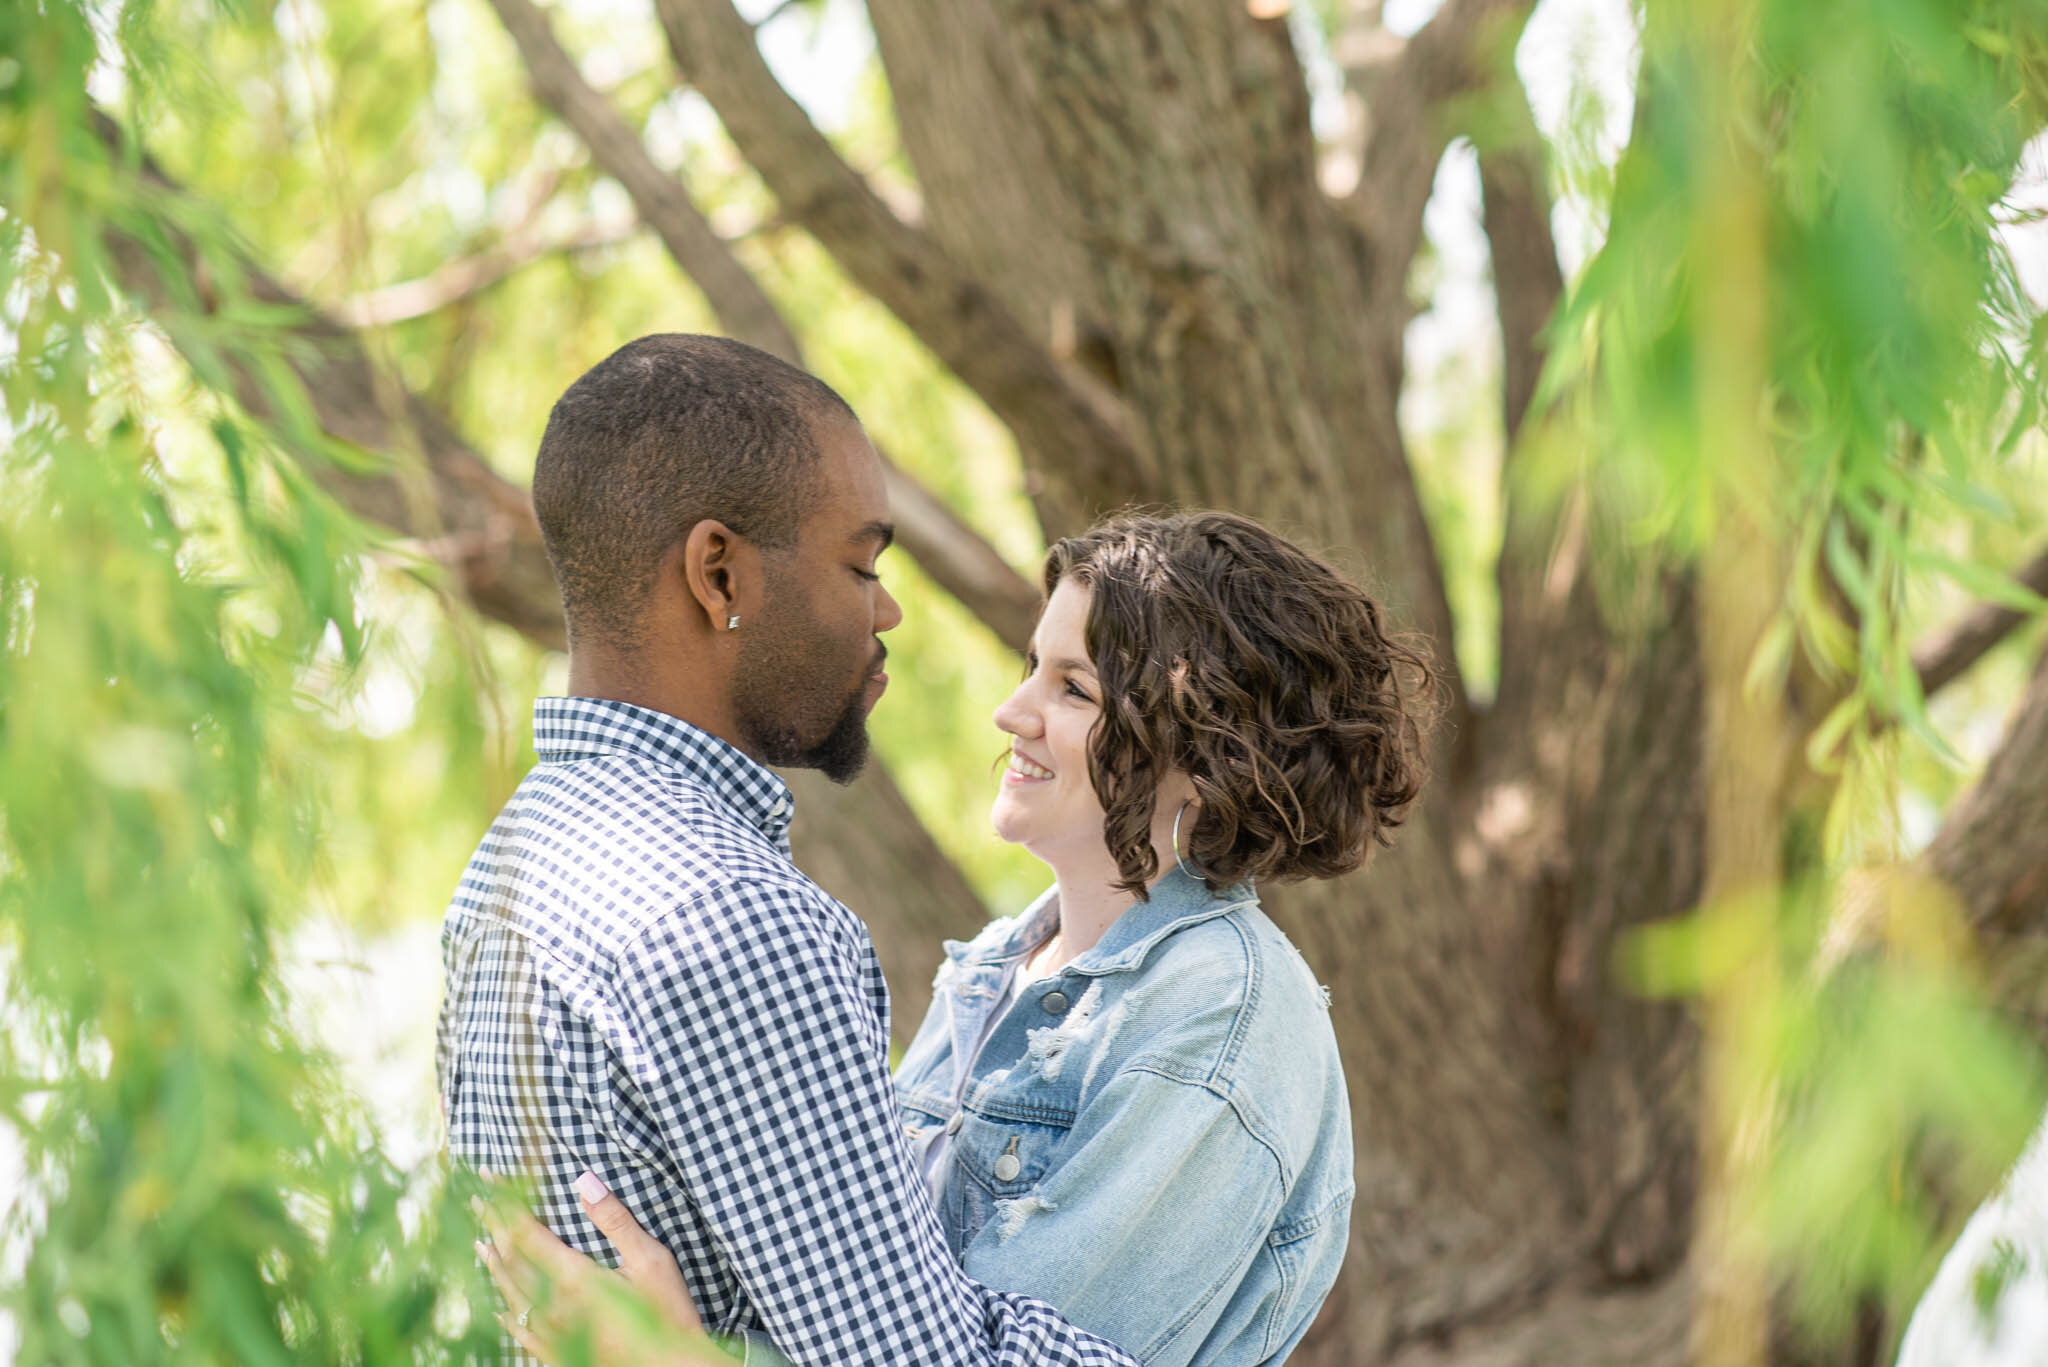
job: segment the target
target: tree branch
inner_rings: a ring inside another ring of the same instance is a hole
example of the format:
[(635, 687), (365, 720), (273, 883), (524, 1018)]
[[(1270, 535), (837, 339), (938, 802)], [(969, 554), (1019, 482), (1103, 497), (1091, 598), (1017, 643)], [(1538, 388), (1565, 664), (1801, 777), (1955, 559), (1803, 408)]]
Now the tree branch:
[[(1346, 75), (1364, 105), (1368, 129), (1362, 150), (1360, 180), (1344, 203), (1385, 260), (1410, 261), (1420, 238), (1423, 214), (1440, 160), (1458, 124), (1448, 105), (1487, 86), (1511, 52), (1533, 6), (1530, 0), (1446, 0), (1433, 19), (1403, 43), (1381, 34), (1372, 42), (1354, 41)], [(1377, 20), (1377, 6), (1363, 5), (1359, 11)]]
[(962, 603), (1010, 649), (1022, 655), (1027, 649), (1040, 612), (1040, 592), (945, 503), (881, 452), (897, 542), (933, 580)]
[[(1923, 694), (1930, 696), (1960, 676), (2013, 631), (2032, 619), (2034, 615), (2002, 604), (1985, 602), (1929, 639), (1914, 651), (1913, 660)], [(2048, 549), (2043, 550), (2013, 575), (2014, 580), (2035, 594), (2048, 596)]]
[(477, 254), (448, 262), (426, 276), (378, 288), (341, 301), (334, 311), (339, 322), (355, 328), (381, 326), (419, 318), (479, 293), (519, 270), (548, 257), (625, 243), (641, 230), (641, 223), (586, 224), (567, 234), (546, 235), (531, 226), (517, 230)]
[(889, 308), (1031, 448), (1059, 453), (1061, 459), (1044, 467), (1071, 483), (1066, 499), (1087, 516), (1124, 501), (1139, 456), (1126, 411), (1100, 388), (1060, 365), (987, 288), (920, 231), (901, 221), (840, 157), (776, 80), (756, 47), (754, 32), (725, 0), (657, 0), (656, 9), (679, 69), (713, 106), (734, 142), (791, 216), (816, 237), (860, 286)]
[(757, 32), (769, 26), (789, 12), (804, 4), (807, 0), (780, 0), (770, 11), (758, 20), (752, 22), (752, 26)]
[[(589, 85), (533, 0), (491, 0), (525, 60), (538, 97), (584, 139), (597, 163), (625, 187), (643, 221), (654, 228), (677, 265), (703, 289), (708, 302), (728, 334), (801, 367), (801, 345), (775, 305), (712, 227), (681, 182), (657, 166), (642, 143), (601, 93)], [(1024, 650), (1036, 620), (1039, 593), (976, 532), (884, 454), (884, 467), (900, 543), (920, 566), (1015, 650)]]
[(1993, 935), (2048, 931), (2048, 655), (2042, 656), (2001, 743), (1976, 786), (1955, 803), (1926, 856), (1930, 869), (1959, 893), (1973, 927)]
[[(309, 467), (338, 499), (360, 515), (418, 540), (423, 548), (443, 552), (477, 609), (556, 649), (564, 645), (560, 602), (527, 494), (501, 477), (417, 396), (404, 392), (394, 413), (380, 400), (379, 377), (359, 337), (245, 258), (225, 262), (203, 259), (196, 243), (167, 214), (158, 220), (153, 241), (110, 231), (108, 246), (121, 287), (148, 303), (177, 346), (192, 344), (177, 320), (216, 314), (222, 299), (211, 283), (230, 270), (250, 298), (301, 316), (284, 359), (302, 383), (319, 427), (337, 439), (376, 452), (416, 452), (422, 460), (431, 505), (423, 507), (396, 471), (360, 476), (317, 461)], [(238, 399), (257, 417), (274, 420), (273, 387), (255, 372), (250, 356), (214, 348), (205, 354), (223, 359)], [(186, 193), (145, 155), (136, 157), (137, 174), (169, 201)], [(116, 123), (95, 111), (94, 130), (113, 147), (126, 142)]]
[(546, 16), (529, 0), (490, 0), (519, 51), (538, 98), (584, 140), (596, 164), (625, 188), (644, 222), (655, 231), (675, 261), (703, 293), (723, 325), (733, 335), (795, 364), (799, 363), (799, 347), (783, 319), (702, 214), (679, 181), (654, 163), (640, 138), (603, 95), (590, 85), (556, 38)]
[(976, 274), (1061, 361), (1072, 360), (1115, 391), (1118, 377), (1086, 241), (1086, 226), (1063, 180), (1034, 105), (1036, 92), (1017, 51), (1016, 39), (991, 0), (869, 0), (867, 8), (903, 149), (912, 167), (921, 196), (920, 226), (963, 268)]
[(1542, 338), (1562, 296), (1563, 279), (1550, 217), (1552, 205), (1543, 146), (1518, 75), (1511, 70), (1503, 76), (1493, 117), (1475, 123), (1500, 121), (1500, 126), (1472, 128), (1478, 149), (1484, 225), (1491, 255), (1503, 360), (1502, 418), (1504, 450), (1513, 451), (1548, 354)]
[(1542, 337), (1562, 295), (1562, 276), (1549, 219), (1550, 203), (1542, 145), (1518, 77), (1508, 71), (1496, 87), (1500, 97), (1469, 121), (1479, 153), (1484, 226), (1490, 248), (1502, 351), (1501, 397), (1503, 538), (1496, 574), (1502, 608), (1498, 629), (1500, 670), (1490, 761), (1535, 766), (1546, 789), (1570, 770), (1569, 750), (1524, 746), (1524, 740), (1578, 710), (1572, 700), (1593, 696), (1610, 667), (1613, 649), (1591, 588), (1590, 559), (1583, 498), (1539, 495), (1518, 477), (1517, 448), (1547, 353)]

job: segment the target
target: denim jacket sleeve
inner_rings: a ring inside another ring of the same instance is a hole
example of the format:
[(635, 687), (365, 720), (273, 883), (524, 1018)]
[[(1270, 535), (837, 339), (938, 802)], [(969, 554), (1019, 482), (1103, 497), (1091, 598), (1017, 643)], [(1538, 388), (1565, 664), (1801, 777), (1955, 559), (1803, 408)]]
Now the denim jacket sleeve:
[(1234, 1334), (1246, 1316), (1273, 1316), (1278, 1306), (1240, 1304), (1236, 1294), (1248, 1267), (1267, 1250), (1267, 1236), (1284, 1199), (1280, 1163), (1223, 1092), (1207, 1082), (1176, 1076), (1171, 1066), (1136, 1060), (1088, 1099), (1063, 1147), (1062, 1158), (1034, 1192), (1000, 1205), (963, 1255), (965, 1270), (974, 1280), (1052, 1302), (1073, 1324), (1123, 1345), (1148, 1367), (1183, 1367), (1227, 1318)]

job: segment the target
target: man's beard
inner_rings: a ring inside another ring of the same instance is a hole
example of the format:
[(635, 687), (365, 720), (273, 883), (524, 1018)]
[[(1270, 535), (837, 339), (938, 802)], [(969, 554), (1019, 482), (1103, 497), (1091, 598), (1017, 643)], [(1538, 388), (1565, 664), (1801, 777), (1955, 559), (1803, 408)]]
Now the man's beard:
[(870, 746), (866, 727), (865, 684), (852, 695), (823, 739), (807, 746), (789, 719), (768, 714), (755, 694), (743, 694), (739, 699), (737, 721), (744, 739), (770, 766), (819, 770), (832, 782), (843, 785), (851, 782), (864, 766)]
[(868, 755), (870, 742), (866, 726), (865, 690), (864, 683), (823, 741), (790, 762), (799, 767), (816, 769), (832, 782), (842, 785), (850, 783), (862, 770)]
[[(743, 651), (740, 662), (740, 687), (735, 698), (736, 720), (742, 739), (771, 766), (817, 770), (834, 783), (846, 785), (861, 772), (868, 754), (866, 678), (840, 703), (821, 698), (817, 687), (798, 690), (791, 685), (814, 675), (807, 671), (804, 653), (785, 641), (765, 642), (759, 648)], [(806, 735), (817, 735), (819, 721), (831, 719), (822, 738), (806, 743)]]

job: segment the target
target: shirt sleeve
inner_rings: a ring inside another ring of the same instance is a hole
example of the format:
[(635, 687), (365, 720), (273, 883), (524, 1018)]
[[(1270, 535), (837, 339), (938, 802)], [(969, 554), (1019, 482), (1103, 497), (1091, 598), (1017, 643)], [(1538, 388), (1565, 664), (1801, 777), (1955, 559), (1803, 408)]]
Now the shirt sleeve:
[(1087, 1102), (1062, 1146), (1060, 1161), (1027, 1197), (999, 1206), (964, 1254), (964, 1268), (972, 1278), (1056, 1303), (1072, 1321), (1127, 1347), (1149, 1367), (1182, 1367), (1193, 1359), (1225, 1315), (1272, 1315), (1274, 1307), (1233, 1306), (1234, 1295), (1261, 1254), (1284, 1199), (1278, 1158), (1246, 1125), (1228, 1099), (1207, 1086), (1138, 1064), (1128, 1066)]
[(621, 958), (615, 1048), (724, 1258), (780, 1350), (801, 1367), (899, 1366), (903, 1363), (1137, 1367), (1115, 1344), (1077, 1329), (1042, 1300), (990, 1290), (968, 1279), (951, 1258), (927, 1192), (911, 1171), (887, 1074), (884, 1029), (863, 983), (863, 960), (872, 950), (834, 926), (831, 911), (792, 886), (740, 880), (652, 924)]

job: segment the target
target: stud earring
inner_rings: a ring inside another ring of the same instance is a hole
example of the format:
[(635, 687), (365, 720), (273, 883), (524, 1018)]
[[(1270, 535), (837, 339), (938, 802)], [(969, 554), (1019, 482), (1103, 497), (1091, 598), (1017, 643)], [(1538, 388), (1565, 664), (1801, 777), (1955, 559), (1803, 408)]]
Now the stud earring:
[(733, 630), (737, 628), (740, 622), (740, 618), (738, 614), (729, 615), (726, 625), (726, 630)]

